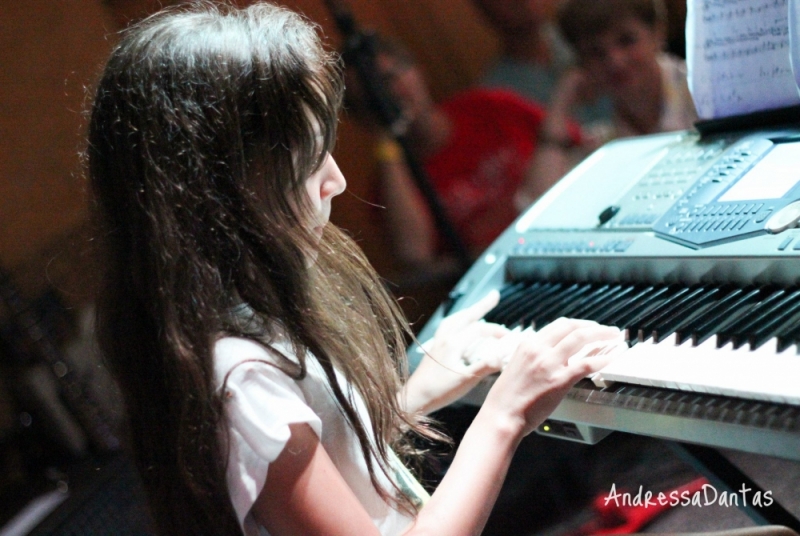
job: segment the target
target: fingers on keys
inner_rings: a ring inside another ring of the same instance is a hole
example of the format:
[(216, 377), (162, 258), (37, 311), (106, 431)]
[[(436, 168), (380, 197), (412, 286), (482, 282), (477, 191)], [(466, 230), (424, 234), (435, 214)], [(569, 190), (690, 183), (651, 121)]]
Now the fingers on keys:
[(620, 350), (624, 344), (624, 334), (616, 327), (604, 326), (592, 321), (573, 319), (560, 318), (546, 326), (531, 336), (522, 352), (538, 354), (545, 352), (549, 359), (553, 359), (574, 370), (575, 374), (589, 375), (607, 364), (610, 358)]
[(499, 303), (500, 295), (497, 290), (492, 290), (480, 300), (471, 306), (457, 312), (443, 319), (440, 324), (436, 334), (445, 334), (453, 332), (481, 319)]

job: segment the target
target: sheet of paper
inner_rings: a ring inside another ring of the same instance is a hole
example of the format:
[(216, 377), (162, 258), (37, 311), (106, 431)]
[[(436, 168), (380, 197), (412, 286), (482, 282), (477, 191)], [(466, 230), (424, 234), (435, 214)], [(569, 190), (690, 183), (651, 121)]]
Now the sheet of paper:
[[(689, 75), (689, 84), (700, 119), (719, 118), (800, 104), (800, 98), (790, 58), (789, 16), (790, 0), (690, 0), (687, 5), (687, 64)], [(793, 7), (797, 0), (791, 0)]]
[(790, 30), (789, 34), (790, 42), (790, 56), (792, 68), (794, 74), (795, 84), (800, 88), (800, 25), (800, 0), (789, 0), (789, 26)]

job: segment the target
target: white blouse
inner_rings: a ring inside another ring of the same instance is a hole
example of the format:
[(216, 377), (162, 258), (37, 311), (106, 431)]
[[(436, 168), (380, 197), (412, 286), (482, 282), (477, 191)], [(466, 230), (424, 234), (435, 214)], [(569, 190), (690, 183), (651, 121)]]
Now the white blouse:
[[(218, 388), (222, 388), (225, 377), (230, 371), (225, 387), (228, 451), (227, 482), (233, 505), (246, 536), (267, 535), (267, 531), (257, 524), (251, 513), (251, 508), (264, 486), (270, 463), (278, 457), (290, 436), (289, 424), (307, 423), (319, 437), (322, 445), (341, 474), (383, 535), (399, 535), (412, 521), (411, 517), (387, 504), (374, 489), (357, 437), (338, 406), (321, 367), (315, 358), (309, 354), (307, 361), (308, 374), (303, 380), (294, 380), (272, 364), (278, 360), (261, 345), (247, 339), (228, 337), (215, 342), (215, 373)], [(337, 377), (345, 393), (351, 393), (354, 406), (366, 428), (368, 438), (372, 433), (370, 420), (362, 398), (342, 377)], [(290, 359), (297, 360), (288, 339), (279, 339), (271, 345)], [(385, 490), (393, 490), (392, 486), (379, 469), (375, 474)]]

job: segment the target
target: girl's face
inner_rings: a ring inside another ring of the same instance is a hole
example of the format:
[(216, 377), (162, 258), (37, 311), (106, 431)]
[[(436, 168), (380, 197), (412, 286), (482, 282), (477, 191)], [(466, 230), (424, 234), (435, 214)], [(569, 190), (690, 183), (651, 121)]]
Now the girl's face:
[(654, 77), (660, 80), (660, 71), (657, 60), (663, 44), (663, 32), (657, 28), (652, 28), (636, 18), (628, 16), (605, 31), (578, 44), (578, 50), (581, 62), (592, 78), (598, 82), (614, 97), (625, 99), (636, 93), (643, 87), (649, 87), (650, 83), (655, 81)]
[(314, 235), (320, 240), (324, 227), (328, 222), (330, 215), (332, 198), (342, 193), (346, 187), (346, 181), (332, 156), (328, 154), (320, 168), (307, 179), (305, 185), (311, 211), (311, 219), (309, 225)]

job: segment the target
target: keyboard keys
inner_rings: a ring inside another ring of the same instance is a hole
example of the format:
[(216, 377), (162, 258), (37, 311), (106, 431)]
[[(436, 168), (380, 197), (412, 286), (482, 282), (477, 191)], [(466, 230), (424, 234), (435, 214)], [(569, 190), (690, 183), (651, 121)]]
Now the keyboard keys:
[(703, 323), (699, 325), (693, 330), (691, 335), (693, 344), (697, 346), (716, 334), (723, 327), (731, 323), (751, 304), (757, 300), (761, 292), (759, 289), (752, 289), (748, 291), (743, 291), (732, 299), (716, 308), (714, 314), (705, 319)]
[(611, 287), (608, 285), (595, 285), (589, 293), (585, 294), (569, 306), (565, 308), (561, 311), (559, 316), (578, 318), (582, 318), (578, 312), (593, 303), (598, 299), (601, 299), (608, 292)]
[(667, 327), (686, 317), (690, 309), (706, 292), (706, 288), (701, 288), (690, 289), (681, 296), (676, 298), (671, 302), (670, 306), (665, 308), (657, 317), (651, 319), (650, 322), (639, 329), (639, 340), (642, 341), (649, 337), (653, 336), (657, 342), (674, 332)]
[(608, 325), (616, 325), (611, 321), (628, 309), (634, 304), (638, 303), (645, 297), (653, 292), (656, 287), (648, 286), (644, 288), (638, 287), (631, 287), (631, 292), (622, 300), (617, 301), (615, 304), (611, 304), (603, 310), (602, 314), (597, 318), (597, 322)]
[(649, 336), (646, 333), (652, 330), (652, 325), (662, 319), (672, 311), (691, 290), (688, 288), (677, 288), (664, 298), (657, 306), (652, 309), (645, 315), (634, 320), (627, 328), (630, 340), (636, 338), (640, 342)]
[(555, 304), (572, 295), (576, 291), (580, 289), (579, 285), (563, 286), (557, 285), (541, 294), (535, 303), (531, 304), (531, 307), (525, 311), (520, 322), (522, 326), (527, 326), (532, 324), (533, 320), (539, 313), (553, 308)]
[(677, 285), (661, 285), (607, 284), (583, 282), (556, 282), (534, 281), (509, 284), (501, 290), (501, 301), (487, 316), (486, 320), (514, 327), (540, 329), (561, 316), (593, 320), (626, 330), (631, 346), (649, 341), (655, 344), (671, 344), (682, 347), (706, 347), (710, 344), (719, 349), (727, 347), (747, 352), (768, 346), (773, 353), (780, 353), (800, 342), (800, 289), (737, 288), (711, 285), (684, 287)]
[(607, 323), (626, 330), (631, 320), (635, 319), (658, 305), (673, 290), (668, 286), (655, 287), (652, 292), (646, 294), (636, 301), (631, 303), (629, 307), (622, 311), (617, 315), (612, 316), (607, 319)]
[(549, 307), (543, 310), (538, 311), (532, 322), (533, 327), (546, 325), (561, 316), (565, 316), (565, 312), (569, 310), (593, 289), (593, 285), (588, 284), (582, 285), (575, 285), (575, 288), (569, 292), (565, 292), (560, 298)]
[(749, 331), (757, 325), (759, 321), (763, 321), (764, 317), (772, 308), (773, 304), (778, 303), (785, 293), (784, 289), (770, 292), (765, 291), (765, 295), (757, 302), (751, 306), (741, 315), (736, 320), (717, 332), (718, 342), (719, 348), (731, 341), (735, 348), (742, 346), (746, 341)]
[(788, 295), (779, 303), (772, 307), (772, 310), (765, 314), (761, 321), (757, 323), (748, 335), (748, 341), (752, 349), (756, 349), (768, 340), (776, 336), (786, 325), (795, 325), (800, 311), (800, 290), (796, 290)]
[(793, 353), (757, 355), (745, 349), (734, 349), (731, 344), (718, 348), (716, 342), (695, 347), (688, 342), (679, 346), (669, 343), (655, 343), (650, 339), (626, 351), (598, 373), (594, 380), (599, 386), (608, 386), (610, 382), (620, 382), (692, 392), (712, 394), (778, 403), (800, 404), (800, 358)]

